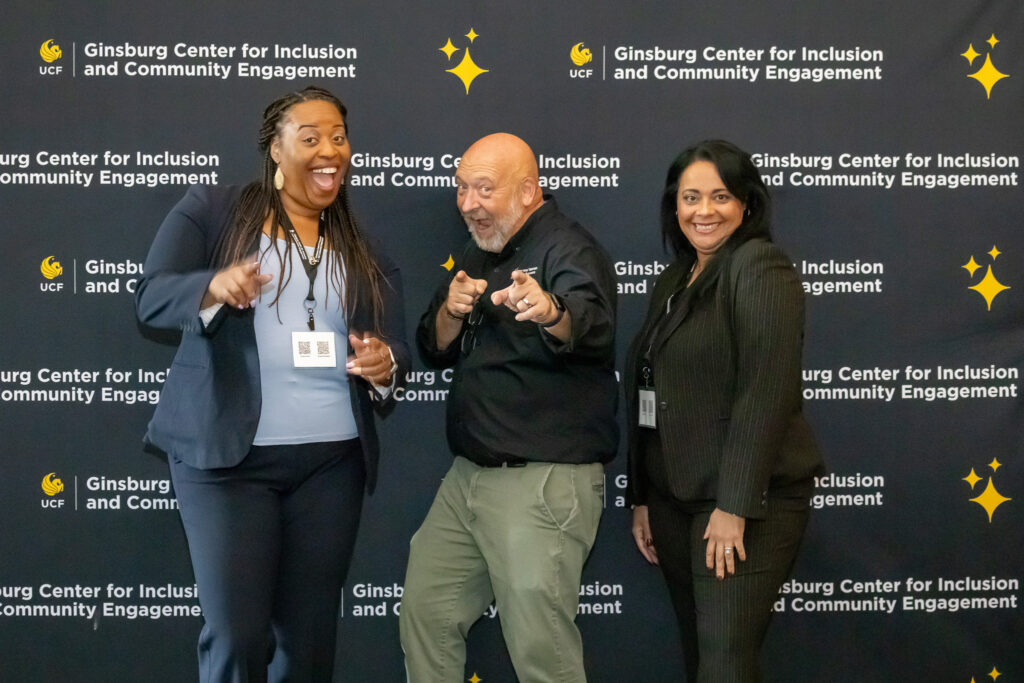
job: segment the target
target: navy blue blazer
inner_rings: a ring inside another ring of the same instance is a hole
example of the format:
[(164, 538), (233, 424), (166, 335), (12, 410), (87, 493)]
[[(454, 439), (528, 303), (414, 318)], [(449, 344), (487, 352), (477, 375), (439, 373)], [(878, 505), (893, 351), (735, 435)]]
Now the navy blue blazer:
[[(136, 311), (142, 326), (162, 330), (181, 330), (181, 339), (158, 404), (144, 439), (145, 444), (200, 470), (235, 466), (246, 457), (256, 433), (262, 402), (258, 355), (251, 308), (240, 311), (224, 305), (206, 328), (199, 319), (200, 304), (217, 269), (213, 262), (215, 249), (224, 230), (231, 224), (242, 186), (193, 186), (164, 219), (152, 244), (136, 292)], [(398, 366), (397, 377), (402, 382), (411, 361), (405, 337), (402, 285), (399, 269), (376, 244), (370, 246), (385, 277), (382, 339), (390, 345)], [(351, 403), (363, 450), (368, 491), (374, 491), (380, 447), (374, 424), (374, 410), (384, 414), (394, 407), (393, 395), (382, 401), (364, 379), (350, 376)], [(348, 320), (349, 329), (370, 329), (367, 306), (359, 306), (355, 318)]]

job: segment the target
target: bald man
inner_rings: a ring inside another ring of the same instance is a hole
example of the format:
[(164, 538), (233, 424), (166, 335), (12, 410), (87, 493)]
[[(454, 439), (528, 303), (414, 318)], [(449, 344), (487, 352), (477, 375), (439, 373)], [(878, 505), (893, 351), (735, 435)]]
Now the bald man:
[(419, 324), (418, 341), (424, 361), (433, 368), (455, 368), (447, 405), (447, 439), (455, 458), (420, 529), (412, 538), (399, 624), (408, 678), (413, 683), (455, 683), (465, 681), (466, 633), (494, 600), (511, 660), (520, 683), (585, 682), (581, 638), (575, 625), (581, 570), (594, 541), (603, 505), (603, 464), (614, 458), (619, 440), (615, 416), (617, 386), (613, 368), (616, 296), (615, 274), (607, 254), (584, 228), (560, 212), (552, 196), (542, 196), (534, 153), (524, 141), (510, 134), (494, 134), (477, 141), (463, 155), (455, 176), (458, 206), (471, 235)]

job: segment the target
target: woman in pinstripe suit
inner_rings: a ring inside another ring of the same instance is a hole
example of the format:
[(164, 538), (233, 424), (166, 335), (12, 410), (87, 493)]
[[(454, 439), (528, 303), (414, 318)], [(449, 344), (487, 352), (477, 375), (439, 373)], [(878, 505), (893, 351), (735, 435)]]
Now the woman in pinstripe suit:
[(710, 139), (681, 152), (668, 171), (661, 209), (663, 239), (672, 247), (677, 260), (658, 277), (645, 324), (631, 346), (625, 373), (629, 414), (629, 466), (634, 538), (644, 558), (663, 569), (683, 638), (687, 680), (705, 683), (761, 681), (759, 654), (778, 590), (790, 571), (805, 527), (814, 477), (824, 472), (821, 456), (801, 411), (801, 361), (803, 330), (803, 290), (790, 261), (770, 240), (770, 197), (750, 156), (729, 142)]

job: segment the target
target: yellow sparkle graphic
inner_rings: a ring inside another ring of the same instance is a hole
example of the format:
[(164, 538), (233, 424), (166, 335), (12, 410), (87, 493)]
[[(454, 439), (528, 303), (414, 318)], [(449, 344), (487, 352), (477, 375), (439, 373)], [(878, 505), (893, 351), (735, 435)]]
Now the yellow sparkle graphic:
[(475, 38), (479, 36), (471, 26), (470, 32), (464, 35), (470, 40), (471, 44), (475, 39)]
[(451, 42), (450, 37), (442, 48), (439, 48), (439, 51), (444, 52), (450, 61), (453, 54), (458, 51), (459, 48), (456, 48)]
[(992, 63), (990, 55), (986, 55), (985, 63), (978, 71), (967, 76), (977, 80), (985, 87), (987, 95), (987, 99), (990, 99), (991, 91), (993, 87), (999, 80), (1010, 76), (997, 70)]
[(987, 303), (988, 310), (991, 311), (992, 302), (997, 295), (1006, 290), (1011, 289), (998, 281), (992, 273), (991, 265), (989, 266), (986, 274), (982, 281), (975, 285), (968, 287), (968, 288), (976, 291), (984, 297)]
[(994, 245), (992, 249), (988, 252), (987, 252), (992, 258), (994, 260), (1002, 253), (997, 249), (995, 245)]
[(972, 255), (969, 262), (961, 267), (967, 270), (972, 278), (977, 269), (981, 267), (974, 259)]
[(987, 675), (994, 680), (995, 680), (1002, 674), (998, 671), (996, 667), (993, 667), (992, 671)]
[(454, 265), (454, 261), (451, 255), (449, 254), (448, 258), (441, 266), (445, 268), (446, 270), (451, 271)]
[(968, 476), (963, 478), (964, 481), (968, 482), (972, 489), (973, 490), (977, 482), (981, 480), (981, 478), (975, 472), (973, 468), (972, 468)]
[(968, 50), (961, 54), (969, 63), (969, 65), (973, 65), (974, 59), (981, 55), (973, 49), (973, 44), (969, 44)]
[(1000, 42), (994, 35), (994, 32), (986, 42), (993, 48), (994, 48), (997, 43)]
[(985, 490), (982, 494), (975, 498), (969, 499), (973, 502), (975, 502), (982, 506), (988, 514), (990, 524), (991, 523), (994, 511), (1002, 504), (1013, 499), (1004, 496), (997, 491), (994, 486), (990, 477)]
[(474, 673), (470, 679), (467, 680), (471, 683), (480, 683), (483, 679), (479, 678), (475, 672)]
[(996, 458), (993, 458), (992, 462), (990, 462), (988, 466), (994, 471), (992, 472), (994, 472), (998, 470), (998, 468), (1002, 466)]
[(467, 95), (468, 95), (471, 83), (475, 78), (483, 73), (487, 73), (489, 71), (480, 67), (474, 63), (467, 47), (463, 58), (459, 65), (453, 69), (445, 70), (455, 75), (464, 83)]

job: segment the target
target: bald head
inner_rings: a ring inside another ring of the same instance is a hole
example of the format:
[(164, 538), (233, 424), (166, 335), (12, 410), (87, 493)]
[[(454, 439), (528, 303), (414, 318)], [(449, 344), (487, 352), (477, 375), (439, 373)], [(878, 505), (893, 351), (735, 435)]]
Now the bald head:
[(456, 173), (457, 196), (459, 208), (475, 241), (481, 249), (498, 252), (543, 202), (536, 159), (531, 149), (522, 139), (508, 133), (496, 133), (482, 138), (469, 147), (462, 157)]

